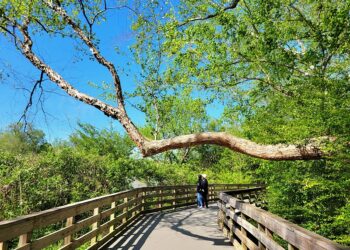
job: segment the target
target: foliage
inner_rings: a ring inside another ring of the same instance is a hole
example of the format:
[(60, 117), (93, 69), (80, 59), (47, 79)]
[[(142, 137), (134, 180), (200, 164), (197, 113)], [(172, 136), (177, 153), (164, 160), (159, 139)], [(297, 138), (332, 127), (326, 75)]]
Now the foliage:
[(23, 124), (11, 124), (4, 132), (0, 133), (0, 150), (4, 150), (20, 154), (32, 152), (38, 153), (39, 152), (47, 149), (48, 145), (45, 139), (45, 134), (40, 130), (33, 128), (33, 126), (29, 124), (24, 130)]
[[(350, 135), (349, 96), (350, 92), (349, 75), (349, 50), (350, 2), (345, 0), (330, 1), (248, 0), (240, 0), (236, 8), (229, 8), (229, 1), (199, 1), (183, 0), (177, 5), (141, 2), (145, 14), (136, 20), (133, 27), (139, 36), (134, 48), (142, 66), (146, 65), (149, 55), (160, 55), (158, 62), (164, 67), (147, 64), (148, 68), (157, 69), (158, 85), (149, 85), (146, 77), (140, 84), (155, 92), (165, 89), (191, 89), (202, 98), (203, 102), (219, 102), (224, 106), (219, 132), (223, 129), (232, 133), (257, 142), (269, 144), (284, 143), (306, 143), (313, 138), (332, 137), (336, 140), (323, 146), (330, 155), (321, 161), (309, 162), (268, 162), (239, 156), (210, 146), (218, 160), (213, 164), (204, 164), (217, 170), (230, 171), (237, 175), (240, 171), (252, 181), (265, 182), (268, 186), (269, 210), (325, 236), (350, 245), (348, 236), (349, 230), (347, 222), (349, 211), (349, 145)], [(199, 163), (193, 154), (188, 162)], [(154, 37), (161, 41), (160, 45), (154, 42)], [(204, 147), (192, 151), (200, 152)], [(149, 22), (154, 19), (158, 22)]]
[[(350, 74), (349, 70), (350, 32), (350, 0), (325, 1), (293, 0), (241, 0), (236, 7), (230, 6), (232, 1), (204, 1), (182, 0), (176, 4), (166, 1), (136, 1), (136, 9), (141, 10), (133, 24), (136, 40), (132, 48), (136, 61), (142, 70), (137, 89), (129, 95), (142, 100), (138, 108), (147, 114), (147, 125), (142, 130), (150, 137), (157, 139), (187, 133), (206, 131), (226, 131), (260, 143), (306, 143), (313, 138), (336, 138), (324, 146), (329, 155), (324, 160), (309, 162), (268, 162), (237, 155), (218, 147), (208, 146), (172, 151), (146, 160), (134, 159), (132, 146), (125, 137), (113, 131), (99, 130), (84, 123), (70, 138), (70, 143), (62, 146), (46, 147), (42, 132), (32, 129), (30, 137), (15, 127), (0, 134), (0, 155), (2, 199), (1, 216), (5, 218), (127, 188), (135, 177), (150, 184), (194, 183), (197, 173), (206, 172), (213, 182), (227, 181), (238, 182), (265, 182), (268, 186), (269, 210), (325, 236), (350, 245), (349, 233), (350, 195), (349, 143), (350, 139)], [(22, 23), (28, 17), (33, 18), (30, 29), (34, 32), (45, 32), (53, 36), (76, 37), (68, 31), (65, 21), (38, 1), (30, 1), (30, 5), (18, 0), (2, 0), (0, 4), (0, 27), (12, 26), (11, 22)], [(61, 3), (77, 23), (81, 21), (79, 1), (66, 0)], [(91, 18), (101, 11), (101, 1), (89, 1), (85, 4), (87, 16)], [(214, 122), (207, 108), (214, 103), (218, 103), (225, 109), (220, 120)], [(97, 45), (98, 40), (85, 23), (84, 30)], [(1, 33), (10, 34), (2, 28)]]
[[(257, 178), (266, 182), (268, 186), (268, 194), (269, 210), (273, 213), (279, 214), (283, 217), (308, 229), (332, 239), (337, 239), (343, 243), (350, 244), (346, 239), (349, 231), (348, 223), (345, 223), (348, 212), (347, 208), (349, 205), (349, 180), (350, 174), (349, 167), (328, 161), (316, 161), (318, 162), (281, 163), (272, 164), (264, 161), (257, 170)], [(340, 223), (341, 220), (344, 224)]]
[(121, 136), (116, 130), (115, 132), (112, 126), (109, 130), (105, 129), (100, 131), (91, 125), (88, 124), (78, 123), (79, 129), (74, 133), (70, 137), (70, 141), (76, 149), (94, 154), (103, 155), (110, 155), (112, 158), (117, 159), (121, 157), (130, 155), (133, 148), (132, 141), (126, 136)]

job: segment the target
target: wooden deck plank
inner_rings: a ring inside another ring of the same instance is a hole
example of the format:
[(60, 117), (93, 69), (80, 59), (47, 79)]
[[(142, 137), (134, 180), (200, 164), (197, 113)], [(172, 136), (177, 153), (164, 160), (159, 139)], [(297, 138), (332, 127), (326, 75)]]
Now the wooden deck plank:
[(216, 205), (210, 205), (209, 209), (201, 209), (193, 208), (181, 209), (174, 212), (164, 212), (145, 215), (144, 217), (115, 241), (108, 246), (108, 249), (116, 249), (120, 250), (125, 249), (139, 249), (146, 250), (165, 249), (169, 250), (182, 249), (201, 250), (232, 249), (232, 244), (222, 234), (217, 225), (217, 213), (218, 209)]

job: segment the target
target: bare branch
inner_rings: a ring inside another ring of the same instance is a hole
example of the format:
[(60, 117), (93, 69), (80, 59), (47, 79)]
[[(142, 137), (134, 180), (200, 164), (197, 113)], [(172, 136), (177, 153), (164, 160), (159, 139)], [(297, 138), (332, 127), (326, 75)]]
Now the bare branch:
[[(27, 104), (24, 110), (22, 115), (19, 120), (18, 123), (22, 121), (23, 119), (24, 123), (24, 127), (28, 126), (27, 125), (27, 114), (29, 110), (33, 103), (33, 98), (37, 88), (38, 88), (39, 86), (42, 91), (42, 87), (41, 85), (43, 80), (44, 73), (45, 72), (41, 71), (39, 80), (36, 81), (32, 89), (29, 94), (29, 99)], [(41, 97), (42, 93), (42, 92), (40, 94)], [(40, 101), (40, 96), (39, 98)]]
[(236, 8), (240, 0), (232, 0), (232, 2), (227, 6), (220, 11), (217, 12), (203, 17), (197, 17), (189, 19), (179, 24), (177, 27), (181, 27), (188, 24), (192, 22), (198, 21), (202, 21), (210, 19), (216, 17), (221, 13), (226, 11), (229, 10)]
[(86, 12), (85, 9), (83, 2), (83, 0), (79, 0), (79, 3), (84, 17), (86, 21), (89, 26), (89, 38), (91, 38), (92, 34), (92, 30), (93, 24), (88, 17)]
[[(137, 11), (130, 7), (126, 5), (122, 5), (118, 6), (110, 7), (107, 6), (106, 2), (104, 2), (104, 9), (96, 13), (92, 19), (91, 24), (92, 22), (92, 26), (93, 25), (99, 16), (103, 14), (107, 11), (109, 10), (122, 9), (127, 9), (133, 13), (137, 16), (141, 16), (140, 15)], [(148, 20), (142, 19), (146, 21)]]

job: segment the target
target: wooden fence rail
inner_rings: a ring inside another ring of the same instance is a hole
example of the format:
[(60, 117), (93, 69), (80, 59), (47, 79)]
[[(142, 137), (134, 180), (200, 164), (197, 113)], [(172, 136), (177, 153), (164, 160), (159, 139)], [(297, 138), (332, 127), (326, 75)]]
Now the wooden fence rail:
[[(168, 209), (196, 204), (196, 185), (182, 185), (180, 186), (164, 186), (139, 188), (99, 197), (63, 206), (24, 216), (11, 220), (0, 222), (0, 250), (15, 249), (41, 249), (50, 246), (62, 249), (73, 249), (83, 246), (89, 249), (98, 249), (110, 240), (123, 232), (127, 225), (133, 222), (142, 214)], [(257, 186), (253, 184), (213, 184), (209, 186), (209, 201), (216, 201), (220, 191), (247, 188)]]
[(350, 249), (312, 232), (298, 226), (282, 218), (268, 212), (258, 207), (261, 201), (257, 198), (260, 191), (259, 188), (251, 188), (249, 189), (236, 190), (227, 192), (221, 192), (219, 196), (220, 198), (218, 202), (219, 207), (218, 220), (219, 227), (223, 230), (225, 236), (229, 238), (235, 249), (245, 249), (254, 250), (259, 249), (280, 250), (284, 249), (293, 250), (297, 249), (328, 250), (339, 250)]

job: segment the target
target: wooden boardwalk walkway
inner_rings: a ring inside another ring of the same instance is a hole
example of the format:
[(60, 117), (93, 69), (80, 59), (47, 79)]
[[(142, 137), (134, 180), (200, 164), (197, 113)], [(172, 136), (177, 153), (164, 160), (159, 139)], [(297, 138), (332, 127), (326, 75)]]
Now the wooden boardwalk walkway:
[[(196, 185), (165, 186), (149, 187), (132, 189), (50, 209), (9, 220), (0, 222), (0, 250), (17, 249), (61, 249), (77, 249), (82, 246), (87, 247), (92, 250), (101, 249), (188, 250), (233, 249), (231, 243), (223, 237), (222, 232), (229, 237), (237, 249), (245, 248), (254, 249), (266, 248), (271, 249), (309, 249), (350, 250), (348, 246), (343, 246), (303, 228), (256, 206), (262, 203), (264, 198), (260, 196), (265, 187), (253, 184), (211, 184), (209, 191), (209, 196), (212, 201), (217, 201), (218, 206), (213, 204), (209, 209), (194, 209)], [(45, 235), (37, 235), (38, 230), (54, 226), (55, 230)], [(170, 210), (177, 207), (183, 207), (182, 210)], [(232, 227), (233, 223), (241, 226)], [(218, 219), (220, 227), (217, 226)], [(131, 226), (125, 229), (127, 225)]]
[(188, 250), (207, 250), (232, 249), (232, 246), (228, 239), (225, 239), (222, 233), (218, 228), (217, 223), (217, 215), (218, 209), (216, 205), (212, 205), (207, 209), (190, 208), (178, 210), (174, 212), (164, 212), (145, 215), (142, 219), (138, 221), (127, 231), (107, 248), (109, 249), (124, 250), (128, 249), (139, 250), (137, 249), (148, 250)]

